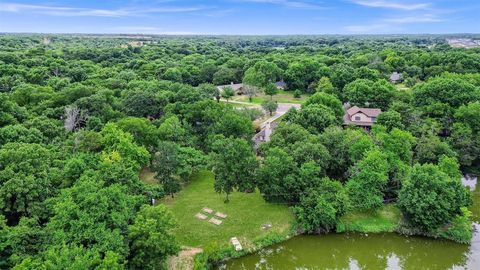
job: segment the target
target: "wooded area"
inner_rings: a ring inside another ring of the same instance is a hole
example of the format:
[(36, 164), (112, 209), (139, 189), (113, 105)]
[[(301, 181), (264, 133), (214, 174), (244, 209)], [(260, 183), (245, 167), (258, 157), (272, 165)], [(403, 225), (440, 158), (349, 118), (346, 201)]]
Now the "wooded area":
[[(232, 192), (259, 192), (267, 202), (291, 207), (296, 220), (295, 233), (326, 233), (338, 230), (343, 216), (353, 212), (378, 211), (387, 204), (400, 212), (398, 232), (445, 238), (464, 243), (470, 242), (472, 234), (469, 207), (472, 201), (470, 192), (461, 185), (461, 173), (479, 173), (480, 163), (480, 49), (450, 48), (444, 36), (359, 36), (191, 37), (139, 36), (134, 41), (126, 36), (26, 35), (0, 34), (0, 268), (27, 269), (58, 269), (79, 267), (83, 269), (162, 269), (168, 256), (177, 254), (182, 245), (172, 232), (177, 227), (174, 215), (162, 201), (174, 198), (198, 171), (211, 170), (216, 176), (212, 190), (225, 195), (226, 204)], [(256, 151), (252, 139), (257, 130), (252, 121), (278, 110), (275, 96), (279, 91), (302, 104), (300, 109), (293, 108), (285, 114), (269, 140)], [(345, 106), (378, 109), (382, 111), (371, 128), (344, 125)], [(245, 101), (263, 95), (251, 104), (261, 103), (266, 112), (254, 107), (238, 107), (227, 101), (238, 93), (216, 87), (243, 82)], [(154, 173), (153, 183), (143, 182), (138, 173), (147, 167)], [(395, 71), (403, 75), (401, 81), (391, 82), (390, 77)], [(275, 82), (285, 82), (285, 89), (279, 90)], [(152, 199), (160, 203), (151, 206)]]

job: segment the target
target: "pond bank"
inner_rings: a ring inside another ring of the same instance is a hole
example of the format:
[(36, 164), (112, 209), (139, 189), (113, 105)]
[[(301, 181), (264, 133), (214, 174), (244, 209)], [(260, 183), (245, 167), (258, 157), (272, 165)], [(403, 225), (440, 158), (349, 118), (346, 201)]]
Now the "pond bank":
[(452, 241), (435, 239), (417, 236), (405, 236), (394, 233), (377, 233), (373, 234), (357, 233), (332, 234), (317, 236), (300, 235), (286, 241), (265, 248), (256, 253), (240, 258), (226, 261), (215, 269), (230, 269), (234, 270), (247, 269), (293, 269), (297, 268), (308, 269), (452, 269), (480, 269), (480, 189), (476, 178), (466, 177), (461, 181), (474, 192), (474, 203), (471, 208), (475, 227), (474, 235), (470, 245), (459, 244)]
[(422, 237), (408, 237), (393, 233), (384, 233), (368, 234), (356, 233), (332, 234), (317, 236), (302, 235), (286, 241), (261, 250), (260, 252), (237, 259), (227, 261), (215, 269), (243, 270), (252, 269), (373, 269), (480, 269), (480, 234), (477, 232), (470, 246), (461, 244), (446, 240), (438, 240)]

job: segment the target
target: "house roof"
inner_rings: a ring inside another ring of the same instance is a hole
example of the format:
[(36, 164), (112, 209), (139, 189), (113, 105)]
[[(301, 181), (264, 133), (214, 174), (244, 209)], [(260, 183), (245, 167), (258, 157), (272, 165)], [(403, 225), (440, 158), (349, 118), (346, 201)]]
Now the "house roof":
[(239, 89), (243, 87), (243, 83), (239, 83), (235, 84), (231, 83), (233, 84), (221, 85), (216, 87), (220, 90), (224, 90), (223, 89), (228, 86), (229, 87), (231, 87), (234, 91), (238, 91)]
[(401, 79), (402, 78), (402, 74), (397, 72), (393, 72), (390, 77), (390, 80), (393, 81), (397, 81)]
[[(346, 113), (343, 118), (344, 122), (345, 125), (349, 125), (364, 126), (368, 127), (373, 125), (375, 121), (371, 121), (371, 120), (372, 117), (376, 118), (381, 113), (381, 109), (367, 108), (360, 108), (356, 106), (353, 106), (346, 111)], [(370, 121), (351, 121), (351, 117), (357, 113), (362, 113), (369, 117)]]
[(275, 83), (276, 87), (286, 87), (286, 83), (282, 80), (283, 81), (279, 81)]
[(369, 117), (379, 117), (377, 116), (381, 113), (381, 109), (369, 108), (360, 108), (356, 106), (353, 106), (347, 110), (347, 114), (350, 116), (351, 116), (359, 112), (361, 112), (368, 116)]

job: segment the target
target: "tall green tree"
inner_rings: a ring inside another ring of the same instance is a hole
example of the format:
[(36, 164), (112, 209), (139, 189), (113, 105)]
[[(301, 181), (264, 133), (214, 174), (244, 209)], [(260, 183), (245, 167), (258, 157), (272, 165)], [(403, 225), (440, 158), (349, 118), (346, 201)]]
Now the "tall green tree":
[(444, 225), (453, 220), (456, 215), (461, 214), (461, 208), (470, 204), (471, 202), (470, 194), (462, 185), (459, 178), (453, 178), (440, 170), (436, 165), (428, 164), (420, 165), (418, 164), (413, 167), (411, 178), (404, 183), (399, 195), (398, 205), (405, 216), (412, 225), (426, 232), (432, 232), (440, 226)]
[(324, 178), (319, 182), (318, 187), (310, 189), (302, 196), (298, 205), (293, 208), (299, 227), (304, 231), (308, 233), (327, 233), (335, 228), (341, 216), (346, 213), (349, 205), (349, 199), (346, 190), (340, 182)]
[(178, 151), (178, 147), (176, 144), (169, 142), (160, 142), (157, 147), (151, 163), (151, 168), (155, 173), (155, 179), (159, 181), (162, 185), (165, 192), (173, 197), (174, 197), (174, 194), (180, 190), (181, 186), (180, 180), (176, 172), (179, 165)]
[(223, 88), (221, 93), (221, 97), (227, 100), (227, 104), (229, 100), (229, 99), (235, 95), (234, 91), (231, 86), (227, 86)]
[(172, 232), (176, 225), (172, 214), (163, 204), (152, 206), (143, 205), (137, 214), (132, 225), (128, 226), (128, 235), (131, 251), (129, 257), (129, 264), (132, 268), (153, 269), (167, 269), (166, 261), (169, 256), (177, 254), (180, 248)]
[(264, 89), (265, 94), (270, 96), (270, 99), (273, 100), (273, 96), (279, 93), (278, 89), (275, 84), (271, 83), (270, 83), (266, 85)]
[(388, 181), (388, 165), (387, 156), (376, 148), (366, 153), (363, 159), (357, 163), (353, 169), (351, 178), (349, 180), (346, 185), (351, 202), (353, 207), (362, 210), (373, 210), (377, 209), (383, 205), (383, 200), (385, 188)]
[(270, 100), (266, 100), (262, 102), (262, 107), (265, 111), (269, 113), (270, 116), (272, 116), (276, 111), (278, 107), (278, 104), (275, 102)]
[(258, 166), (258, 162), (251, 146), (246, 140), (237, 138), (220, 138), (219, 136), (213, 144), (212, 148), (211, 163), (215, 177), (215, 182), (214, 187), (216, 192), (226, 194), (226, 201), (229, 202), (229, 194), (235, 189), (239, 191), (252, 191), (256, 185), (256, 173)]

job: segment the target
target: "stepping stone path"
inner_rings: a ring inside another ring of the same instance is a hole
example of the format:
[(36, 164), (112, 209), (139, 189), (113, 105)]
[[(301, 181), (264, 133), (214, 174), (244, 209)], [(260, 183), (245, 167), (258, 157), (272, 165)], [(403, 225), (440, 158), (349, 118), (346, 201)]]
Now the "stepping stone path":
[(201, 210), (206, 213), (211, 214), (213, 213), (213, 210), (209, 208), (205, 207)]
[(206, 220), (207, 218), (207, 216), (203, 214), (199, 213), (198, 212), (195, 216), (196, 218), (202, 220)]
[(219, 212), (216, 212), (215, 215), (216, 217), (224, 219), (227, 218), (227, 215), (223, 213)]
[(243, 249), (239, 241), (236, 237), (232, 237), (231, 240), (231, 242), (237, 252), (242, 250)]
[(222, 221), (218, 219), (214, 218), (211, 218), (208, 222), (212, 223), (213, 224), (218, 225), (222, 224)]
[(208, 222), (218, 226), (219, 224), (220, 226), (223, 222), (223, 221), (219, 219), (224, 219), (228, 216), (225, 214), (217, 211), (214, 215), (214, 210), (211, 209), (207, 207), (203, 207), (200, 212), (195, 215), (196, 218), (200, 220), (206, 220), (210, 217), (208, 216), (212, 217), (208, 220)]

